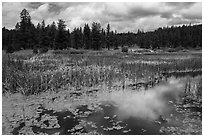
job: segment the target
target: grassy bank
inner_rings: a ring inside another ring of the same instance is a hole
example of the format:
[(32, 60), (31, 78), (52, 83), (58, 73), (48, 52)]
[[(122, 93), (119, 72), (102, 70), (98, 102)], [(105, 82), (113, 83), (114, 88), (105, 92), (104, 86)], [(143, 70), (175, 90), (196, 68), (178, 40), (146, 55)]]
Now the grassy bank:
[(101, 87), (105, 85), (110, 89), (116, 84), (124, 88), (130, 84), (141, 82), (147, 82), (151, 81), (153, 85), (154, 84), (166, 76), (163, 75), (174, 72), (192, 72), (201, 71), (202, 65), (201, 58), (201, 54), (163, 55), (158, 54), (154, 55), (139, 55), (133, 54), (113, 53), (97, 53), (71, 54), (70, 52), (62, 54), (56, 53), (50, 53), (37, 55), (21, 53), (22, 54), (3, 54), (2, 72), (3, 92), (7, 92), (12, 93), (21, 92), (27, 95), (36, 94), (50, 90), (56, 91), (60, 88), (73, 87), (71, 88), (80, 89), (84, 87)]

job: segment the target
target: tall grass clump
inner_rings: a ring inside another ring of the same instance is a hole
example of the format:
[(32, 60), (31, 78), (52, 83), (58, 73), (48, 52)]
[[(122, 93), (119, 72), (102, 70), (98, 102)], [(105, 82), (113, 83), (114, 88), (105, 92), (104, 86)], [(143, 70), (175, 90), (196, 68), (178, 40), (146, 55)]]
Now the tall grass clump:
[(186, 98), (193, 100), (195, 100), (197, 102), (202, 102), (202, 77), (200, 76), (196, 76), (198, 77), (190, 78), (192, 77), (187, 77), (185, 81), (185, 87), (184, 91), (185, 89), (185, 94)]

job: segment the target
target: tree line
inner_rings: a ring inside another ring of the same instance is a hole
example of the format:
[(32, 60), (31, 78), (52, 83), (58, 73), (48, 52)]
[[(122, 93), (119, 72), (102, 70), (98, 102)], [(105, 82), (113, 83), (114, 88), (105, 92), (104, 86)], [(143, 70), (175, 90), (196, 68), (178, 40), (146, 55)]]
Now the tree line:
[(46, 26), (44, 20), (36, 26), (32, 23), (31, 18), (27, 10), (23, 9), (20, 15), (21, 22), (16, 23), (15, 29), (10, 30), (3, 27), (2, 30), (2, 49), (11, 52), (24, 49), (45, 49), (45, 51), (49, 49), (60, 50), (72, 48), (79, 49), (89, 49), (93, 50), (108, 49), (117, 49), (120, 45), (120, 47), (127, 46), (134, 46), (136, 45), (142, 48), (149, 48), (153, 49), (166, 48), (177, 48), (175, 47), (191, 48), (202, 47), (202, 25), (185, 25), (177, 27), (163, 27), (151, 32), (144, 32), (140, 30), (136, 33), (129, 32), (127, 33), (119, 33), (115, 30), (116, 31), (112, 31), (109, 23), (106, 28), (102, 28), (100, 23), (94, 22), (90, 25), (86, 24), (82, 27), (75, 28), (72, 32), (68, 29), (63, 19), (59, 19), (57, 23), (53, 22), (53, 23)]
[(145, 32), (139, 31), (137, 33), (137, 44), (141, 46), (139, 47), (146, 48), (156, 49), (163, 48), (179, 48), (177, 47), (184, 48), (189, 48), (187, 49), (196, 48), (201, 48), (202, 46), (202, 26), (201, 24), (199, 25), (185, 25), (176, 27), (172, 26), (173, 27), (167, 27), (159, 28), (156, 30), (152, 32), (148, 32), (144, 33)]

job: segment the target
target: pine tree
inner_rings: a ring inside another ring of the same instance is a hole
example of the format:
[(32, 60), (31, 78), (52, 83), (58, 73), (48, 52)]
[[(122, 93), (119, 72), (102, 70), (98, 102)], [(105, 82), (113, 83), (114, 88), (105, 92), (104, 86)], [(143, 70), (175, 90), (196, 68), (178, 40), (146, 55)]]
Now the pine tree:
[(72, 34), (72, 47), (76, 49), (82, 48), (83, 44), (83, 36), (82, 29), (80, 28), (74, 28), (74, 30)]
[(83, 41), (85, 50), (86, 49), (90, 49), (91, 47), (91, 31), (88, 25), (89, 24), (85, 24), (84, 29), (84, 36)]
[(24, 8), (20, 14), (21, 21), (20, 24), (20, 30), (23, 32), (25, 32), (29, 30), (32, 24), (31, 22), (31, 18), (27, 10), (25, 9)]
[(60, 50), (67, 48), (66, 37), (66, 32), (65, 27), (66, 29), (65, 21), (64, 21), (61, 19), (59, 19), (58, 22), (58, 27), (56, 39), (56, 44), (55, 49), (62, 49)]
[(15, 30), (18, 31), (20, 30), (20, 25), (18, 21), (15, 26)]
[(104, 29), (102, 27), (101, 34), (101, 44), (102, 48), (106, 48), (106, 33)]
[(40, 39), (40, 47), (42, 52), (46, 52), (48, 49), (50, 43), (47, 31), (47, 28), (46, 30), (44, 19), (41, 24)]
[(24, 49), (28, 48), (32, 48), (31, 44), (33, 40), (32, 33), (32, 29), (33, 25), (31, 21), (31, 18), (27, 10), (25, 9), (24, 8), (20, 14), (20, 20), (21, 18), (19, 30), (20, 31), (19, 36), (20, 34), (19, 39), (20, 37), (20, 43)]
[(71, 47), (77, 49), (78, 49), (78, 44), (77, 40), (78, 42), (77, 30), (75, 27), (71, 34)]
[(101, 49), (101, 36), (100, 35), (101, 31), (101, 27), (100, 23), (93, 22), (92, 25), (92, 31), (91, 35), (92, 39), (92, 49), (97, 50)]
[(114, 49), (118, 49), (118, 44), (117, 31), (115, 29), (114, 38)]
[(83, 34), (81, 26), (78, 30), (79, 39), (78, 43), (79, 41), (79, 48), (83, 48)]
[(50, 43), (49, 44), (51, 49), (53, 49), (55, 46), (55, 42), (57, 30), (57, 27), (54, 21), (50, 26), (48, 31), (48, 35)]
[(108, 24), (106, 30), (107, 30), (106, 41), (106, 46), (108, 49), (109, 51), (110, 47), (110, 24)]
[(71, 35), (69, 29), (68, 29), (66, 33), (67, 46), (67, 48), (70, 48), (71, 46)]

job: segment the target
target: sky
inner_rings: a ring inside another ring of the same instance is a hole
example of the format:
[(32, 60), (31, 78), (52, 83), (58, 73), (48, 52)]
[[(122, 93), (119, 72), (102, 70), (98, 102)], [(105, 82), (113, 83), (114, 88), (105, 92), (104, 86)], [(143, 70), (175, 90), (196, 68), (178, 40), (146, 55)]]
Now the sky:
[(169, 2), (165, 3), (153, 2), (154, 3), (146, 2), (142, 3), (134, 2), (86, 2), (49, 2), (2, 2), (2, 27), (6, 26), (5, 27), (9, 29), (13, 29), (15, 27), (16, 23), (20, 21), (20, 13), (24, 8), (27, 9), (30, 14), (32, 21), (32, 23), (36, 25), (44, 20), (46, 25), (51, 24), (54, 20), (56, 23), (58, 19), (63, 19), (70, 30), (72, 30), (76, 27), (83, 27), (85, 23), (89, 23), (90, 27), (92, 22), (100, 22), (102, 27), (105, 28), (109, 22), (112, 30), (117, 30), (117, 32), (137, 32), (138, 29), (145, 31), (149, 31), (154, 30), (160, 27), (164, 27), (168, 26), (186, 24), (193, 24), (202, 23), (202, 2), (193, 3), (195, 2)]

